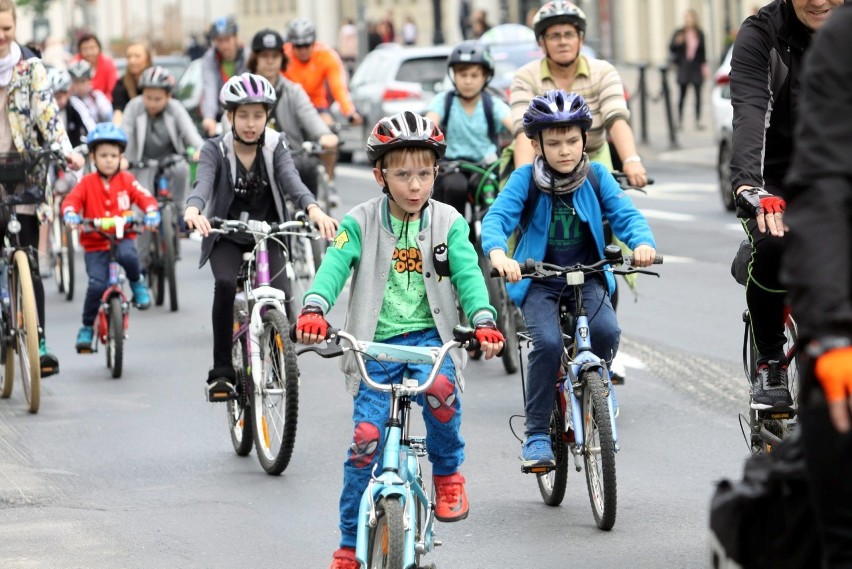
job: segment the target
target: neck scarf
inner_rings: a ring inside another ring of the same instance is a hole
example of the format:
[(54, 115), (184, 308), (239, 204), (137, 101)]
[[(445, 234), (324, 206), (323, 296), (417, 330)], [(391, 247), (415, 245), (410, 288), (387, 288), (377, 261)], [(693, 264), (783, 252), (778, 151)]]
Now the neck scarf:
[(562, 195), (570, 193), (576, 190), (585, 180), (590, 167), (590, 162), (586, 153), (584, 151), (582, 160), (578, 164), (570, 173), (564, 174), (559, 173), (552, 169), (545, 161), (542, 156), (536, 156), (533, 165), (533, 174), (537, 187), (544, 193)]
[(0, 87), (6, 87), (11, 80), (13, 69), (16, 64), (20, 61), (22, 54), (19, 45), (15, 42), (11, 42), (9, 54), (6, 56), (0, 59)]

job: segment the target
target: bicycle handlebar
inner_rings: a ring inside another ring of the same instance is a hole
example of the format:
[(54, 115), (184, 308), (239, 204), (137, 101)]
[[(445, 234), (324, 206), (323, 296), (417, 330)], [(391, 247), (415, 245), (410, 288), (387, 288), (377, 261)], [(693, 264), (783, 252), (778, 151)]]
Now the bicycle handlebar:
[[(647, 193), (645, 189), (643, 188), (631, 185), (628, 181), (627, 175), (620, 171), (613, 171), (612, 174), (622, 189), (629, 190), (635, 190), (639, 191), (643, 193)], [(652, 178), (647, 178), (647, 185), (653, 185), (656, 181)]]
[(133, 231), (138, 232), (145, 229), (144, 224), (136, 217), (127, 218), (122, 216), (111, 216), (113, 217), (87, 218), (82, 219), (78, 226), (84, 233), (96, 232), (108, 238), (114, 237), (118, 239), (123, 239), (125, 231)]
[[(479, 349), (479, 343), (476, 339), (474, 329), (456, 325), (453, 330), (453, 339), (438, 347), (405, 346), (401, 345), (361, 341), (343, 330), (329, 327), (326, 340), (330, 345), (325, 348), (310, 346), (300, 349), (297, 353), (313, 352), (325, 358), (339, 357), (349, 350), (355, 354), (362, 380), (372, 389), (382, 392), (401, 392), (405, 395), (414, 396), (427, 391), (436, 379), (447, 355), (454, 348), (473, 350)], [(367, 373), (365, 355), (379, 362), (383, 361), (432, 365), (432, 369), (426, 381), (422, 384), (406, 382), (402, 384), (385, 384), (377, 382)], [(296, 325), (290, 327), (290, 339), (295, 341)], [(344, 340), (350, 345), (346, 347), (340, 345), (340, 340)]]
[[(522, 278), (542, 279), (563, 276), (570, 273), (579, 272), (587, 274), (610, 270), (615, 274), (634, 274), (638, 273), (659, 276), (658, 273), (634, 267), (633, 262), (633, 257), (629, 255), (621, 255), (619, 250), (619, 256), (615, 257), (613, 252), (611, 258), (604, 258), (590, 265), (561, 266), (528, 259), (520, 264)], [(618, 270), (611, 267), (607, 270), (606, 265), (618, 266), (623, 264), (630, 266), (625, 270)], [(663, 264), (663, 256), (657, 253), (652, 264)], [(493, 279), (501, 276), (495, 268), (491, 268), (490, 275)], [(609, 248), (618, 246), (607, 246)]]
[(228, 220), (215, 217), (209, 219), (212, 228), (211, 232), (224, 234), (229, 233), (244, 233), (266, 237), (281, 234), (302, 234), (306, 228), (308, 230), (313, 230), (312, 224), (307, 220), (306, 216), (297, 214), (297, 220), (280, 223), (275, 223), (269, 224), (268, 222), (255, 220)]

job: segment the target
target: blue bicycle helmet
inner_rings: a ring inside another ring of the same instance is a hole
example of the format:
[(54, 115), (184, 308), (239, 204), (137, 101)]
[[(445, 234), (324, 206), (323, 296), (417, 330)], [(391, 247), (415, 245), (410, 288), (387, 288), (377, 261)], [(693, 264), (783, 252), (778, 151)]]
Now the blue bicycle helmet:
[(592, 118), (590, 110), (583, 97), (575, 93), (568, 93), (563, 90), (550, 90), (532, 99), (523, 117), (523, 125), (525, 134), (531, 139), (546, 129), (573, 126), (578, 126), (583, 133), (584, 141), (586, 133), (592, 125)]
[(120, 148), (122, 153), (125, 149), (128, 141), (126, 133), (119, 127), (110, 122), (103, 122), (97, 124), (93, 130), (88, 133), (86, 141), (90, 152), (94, 152), (98, 144), (106, 142), (117, 144)]

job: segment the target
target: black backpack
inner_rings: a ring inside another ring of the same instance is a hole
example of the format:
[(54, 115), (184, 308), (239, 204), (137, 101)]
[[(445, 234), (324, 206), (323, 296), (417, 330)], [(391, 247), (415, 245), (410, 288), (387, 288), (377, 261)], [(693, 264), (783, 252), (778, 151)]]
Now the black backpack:
[[(487, 90), (483, 90), (481, 96), (488, 129), (488, 137), (498, 150), (500, 146), (497, 131), (497, 127), (494, 123), (493, 112), (494, 103), (493, 102), (493, 96)], [(453, 100), (458, 92), (454, 89), (447, 92), (445, 97), (443, 119), (440, 126), (441, 130), (446, 133)]]

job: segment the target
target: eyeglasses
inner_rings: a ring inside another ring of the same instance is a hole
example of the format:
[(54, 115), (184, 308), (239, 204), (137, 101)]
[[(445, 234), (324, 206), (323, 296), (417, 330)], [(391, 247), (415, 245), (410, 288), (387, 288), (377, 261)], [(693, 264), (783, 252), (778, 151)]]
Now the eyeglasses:
[(293, 48), (298, 50), (311, 48), (313, 45), (313, 43), (309, 43), (307, 44), (293, 44)]
[(557, 32), (549, 33), (544, 36), (546, 41), (553, 42), (558, 42), (562, 40), (571, 41), (576, 40), (579, 36), (578, 32), (572, 31), (567, 31), (561, 33)]
[(381, 170), (385, 178), (400, 184), (410, 184), (414, 178), (417, 180), (422, 188), (431, 188), (434, 183), (437, 172), (437, 166), (433, 167), (423, 168), (417, 170), (401, 169), (383, 169)]

